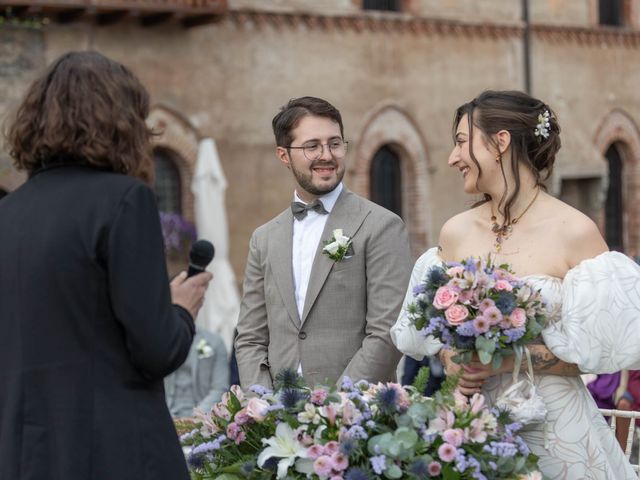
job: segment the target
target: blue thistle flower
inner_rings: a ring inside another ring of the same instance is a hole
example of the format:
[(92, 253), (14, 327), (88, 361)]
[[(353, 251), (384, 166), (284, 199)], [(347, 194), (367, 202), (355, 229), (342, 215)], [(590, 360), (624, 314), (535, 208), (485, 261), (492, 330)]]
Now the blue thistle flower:
[(199, 471), (203, 471), (206, 461), (206, 455), (202, 453), (196, 454), (190, 454), (187, 459), (187, 463), (192, 470)]
[(376, 398), (380, 409), (382, 412), (390, 415), (396, 412), (396, 405), (398, 398), (398, 394), (396, 390), (388, 386), (384, 386), (377, 394)]
[(453, 335), (454, 339), (453, 344), (456, 348), (464, 350), (474, 349), (475, 343), (475, 336), (465, 336), (461, 335), (454, 331)]
[(289, 368), (279, 371), (276, 375), (274, 381), (275, 390), (287, 389), (296, 388), (300, 388), (304, 386), (302, 378), (296, 370)]
[(424, 459), (420, 458), (416, 460), (409, 466), (408, 471), (410, 474), (420, 479), (428, 477), (429, 475), (427, 462)]
[(508, 315), (517, 307), (516, 298), (512, 293), (503, 291), (498, 293), (498, 297), (495, 301), (495, 305), (500, 311), (504, 315)]
[(359, 468), (355, 467), (348, 470), (345, 477), (345, 480), (370, 480), (370, 476), (366, 470)]
[(358, 446), (356, 441), (351, 438), (344, 438), (340, 444), (339, 449), (342, 454), (348, 457), (356, 451)]
[(248, 477), (252, 474), (254, 470), (256, 465), (255, 462), (251, 461), (245, 461), (240, 467), (240, 472), (243, 476)]
[(439, 287), (446, 284), (449, 279), (444, 269), (440, 267), (433, 267), (429, 272), (427, 276), (427, 283), (430, 284), (430, 287)]
[(298, 403), (307, 399), (307, 395), (303, 391), (293, 388), (286, 388), (280, 391), (280, 401), (285, 409), (291, 409), (295, 408)]

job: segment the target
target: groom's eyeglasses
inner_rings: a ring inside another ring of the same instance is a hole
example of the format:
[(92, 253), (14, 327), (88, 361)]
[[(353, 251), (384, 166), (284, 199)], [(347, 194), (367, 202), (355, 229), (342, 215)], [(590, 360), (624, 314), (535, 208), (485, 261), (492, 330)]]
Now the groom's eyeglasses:
[(299, 149), (303, 150), (304, 155), (308, 160), (313, 161), (317, 160), (323, 155), (325, 145), (328, 148), (332, 156), (337, 159), (345, 158), (348, 142), (341, 139), (336, 139), (324, 144), (317, 142), (309, 142), (299, 147), (290, 146), (285, 148), (292, 149)]

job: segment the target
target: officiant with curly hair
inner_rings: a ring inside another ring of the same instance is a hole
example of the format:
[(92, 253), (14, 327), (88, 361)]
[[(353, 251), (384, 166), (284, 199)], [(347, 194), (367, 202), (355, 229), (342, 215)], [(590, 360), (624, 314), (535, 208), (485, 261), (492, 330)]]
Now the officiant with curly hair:
[(212, 274), (204, 273), (187, 279), (184, 271), (169, 285), (158, 212), (150, 183), (153, 173), (146, 116), (150, 105), (147, 91), (127, 68), (96, 52), (71, 52), (60, 57), (29, 87), (8, 131), (8, 143), (16, 168), (27, 173), (28, 181), (0, 201), (0, 479), (65, 480), (109, 479), (128, 480), (189, 479), (184, 459), (165, 401), (162, 379), (185, 361), (194, 335), (194, 321)]

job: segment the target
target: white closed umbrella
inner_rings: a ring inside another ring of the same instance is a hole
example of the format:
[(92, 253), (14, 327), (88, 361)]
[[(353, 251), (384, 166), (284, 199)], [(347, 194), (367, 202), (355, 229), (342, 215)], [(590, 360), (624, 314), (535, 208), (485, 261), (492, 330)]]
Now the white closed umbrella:
[(227, 185), (214, 140), (209, 137), (200, 141), (196, 168), (191, 187), (195, 200), (195, 215), (198, 237), (212, 242), (215, 248), (215, 256), (207, 270), (213, 273), (214, 277), (208, 288), (203, 306), (196, 321), (205, 328), (221, 335), (229, 353), (232, 345), (234, 331), (239, 311), (240, 300), (234, 274), (229, 261), (229, 236), (225, 202), (225, 193)]

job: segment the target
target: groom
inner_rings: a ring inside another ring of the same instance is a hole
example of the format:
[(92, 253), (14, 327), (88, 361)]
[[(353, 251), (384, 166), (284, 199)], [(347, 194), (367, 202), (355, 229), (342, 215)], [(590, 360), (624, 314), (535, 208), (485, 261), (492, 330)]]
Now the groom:
[[(276, 374), (286, 368), (301, 371), (309, 385), (337, 381), (344, 375), (354, 380), (393, 381), (400, 354), (390, 341), (389, 330), (397, 318), (411, 271), (411, 262), (406, 231), (402, 219), (387, 210), (347, 190), (342, 183), (347, 145), (343, 138), (343, 126), (340, 112), (325, 100), (312, 97), (302, 97), (290, 101), (274, 118), (272, 123), (277, 145), (276, 153), (281, 162), (292, 172), (296, 185), (292, 206), (255, 231), (251, 239), (244, 281), (244, 291), (239, 318), (236, 351), (241, 383), (246, 388), (256, 383), (271, 388)], [(337, 228), (351, 240), (349, 247), (331, 255), (323, 251), (324, 243), (332, 241)]]

